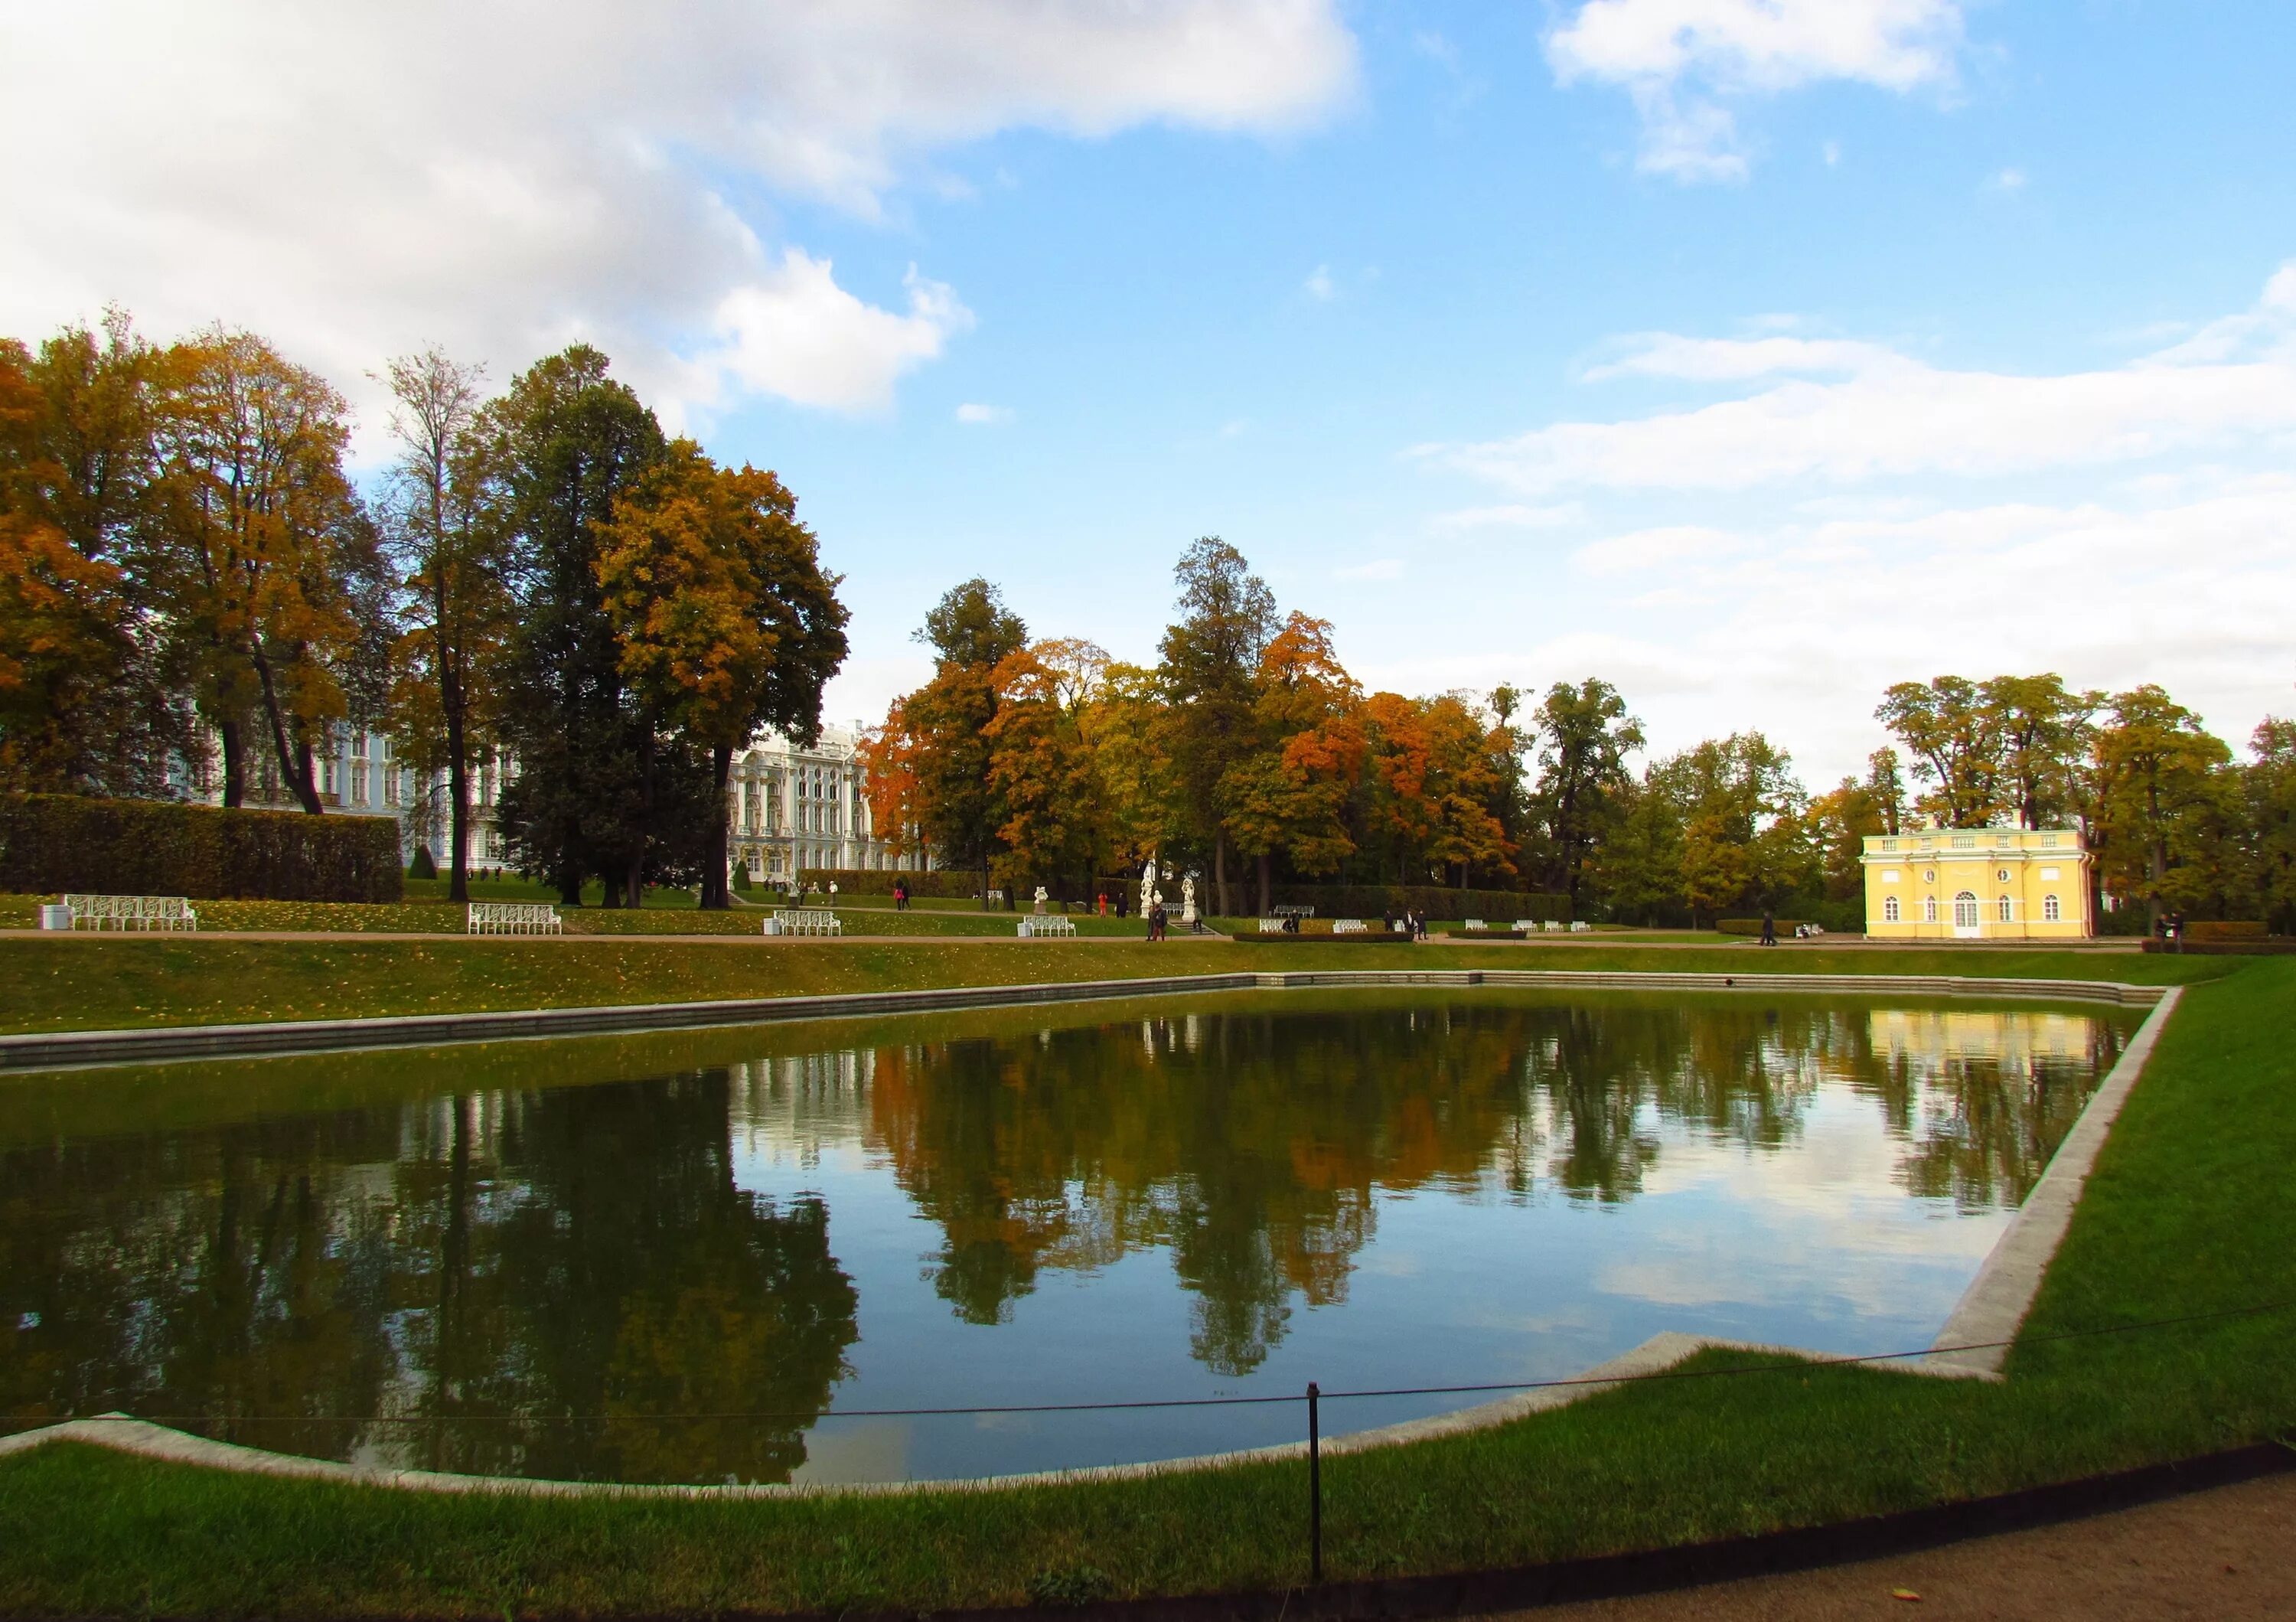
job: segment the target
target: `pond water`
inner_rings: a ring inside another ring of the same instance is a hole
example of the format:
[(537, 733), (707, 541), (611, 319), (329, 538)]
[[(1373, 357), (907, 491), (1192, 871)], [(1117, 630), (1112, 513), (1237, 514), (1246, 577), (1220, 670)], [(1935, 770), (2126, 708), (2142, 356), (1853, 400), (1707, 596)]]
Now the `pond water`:
[[(840, 1417), (826, 1411), (1096, 1402), (1519, 1380), (1567, 1376), (1669, 1328), (1856, 1354), (1916, 1348), (1932, 1338), (2139, 1015), (1738, 995), (1691, 999), (1493, 991), (1257, 994), (879, 1021), (102, 1071), (0, 1082), (0, 1424), (119, 1410), (250, 1445), (382, 1465), (627, 1481), (838, 1481), (972, 1475), (1168, 1457), (1297, 1438), (1296, 1405), (1033, 1414)], [(1328, 1404), (1327, 1430), (1357, 1429), (1487, 1399), (1422, 1396)]]

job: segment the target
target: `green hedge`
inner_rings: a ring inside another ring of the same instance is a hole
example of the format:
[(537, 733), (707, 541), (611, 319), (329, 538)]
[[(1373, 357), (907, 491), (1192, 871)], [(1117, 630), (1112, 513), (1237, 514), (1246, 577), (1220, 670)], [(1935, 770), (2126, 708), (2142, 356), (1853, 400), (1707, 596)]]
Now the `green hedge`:
[[(1377, 918), (1408, 909), (1431, 920), (1456, 921), (1474, 917), (1504, 926), (1518, 919), (1569, 921), (1569, 897), (1555, 894), (1417, 886), (1275, 884), (1271, 889), (1273, 904), (1280, 905), (1313, 905), (1317, 918), (1349, 917)], [(1258, 906), (1257, 883), (1249, 879), (1231, 885), (1246, 908)], [(1206, 884), (1199, 883), (1199, 904), (1210, 905)]]
[[(1725, 919), (1718, 921), (1714, 927), (1718, 932), (1727, 935), (1759, 937), (1763, 924), (1759, 918), (1749, 919)], [(1813, 921), (1779, 917), (1773, 920), (1775, 931), (1780, 937), (1790, 938), (1797, 928)]]
[(824, 891), (831, 881), (837, 882), (840, 895), (890, 895), (896, 880), (906, 881), (912, 897), (972, 898), (978, 895), (980, 879), (977, 870), (908, 871), (800, 869), (800, 877), (808, 891)]
[(154, 800), (18, 794), (0, 796), (0, 890), (33, 894), (71, 892), (181, 896), (195, 899), (235, 898), (376, 903), (398, 902), (404, 894), (398, 825), (393, 818), (217, 808)]

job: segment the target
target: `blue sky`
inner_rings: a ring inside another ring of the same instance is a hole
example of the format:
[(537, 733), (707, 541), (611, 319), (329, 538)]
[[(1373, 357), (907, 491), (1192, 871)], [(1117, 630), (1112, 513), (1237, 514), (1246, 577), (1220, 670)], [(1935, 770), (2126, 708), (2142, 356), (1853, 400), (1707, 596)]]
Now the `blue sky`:
[[(380, 434), (368, 372), (390, 353), (439, 340), (506, 374), (543, 348), (584, 334), (718, 456), (777, 467), (847, 580), (856, 650), (831, 717), (873, 717), (925, 668), (907, 634), (942, 587), (973, 572), (999, 580), (1035, 627), (1145, 659), (1168, 607), (1170, 562), (1195, 534), (1226, 536), (1293, 606), (1329, 618), (1359, 675), (1410, 692), (1604, 676), (1622, 687), (1661, 748), (1759, 725), (1824, 783), (1882, 741), (1869, 714), (1889, 680), (2051, 668), (2091, 686), (2162, 681), (2235, 743), (2268, 711), (2291, 712), (2296, 522), (2296, 7), (2198, 0), (1595, 0), (1508, 6), (1259, 4), (753, 6), (680, 0), (638, 24), (611, 6), (574, 4), (545, 52), (520, 48), (513, 13), (439, 8), (456, 61), (368, 29), (239, 0), (194, 35), (159, 7), (105, 0), (62, 17), (0, 19), (0, 121), (40, 119), (60, 69), (102, 44), (154, 126), (88, 138), (45, 174), (0, 180), (17, 231), (0, 248), (0, 320), (27, 332), (119, 300), (161, 337), (217, 316), (261, 329), (337, 378)], [(253, 103), (218, 108), (199, 61), (209, 50), (255, 66)], [(246, 202), (248, 176), (294, 183), (275, 206)]]

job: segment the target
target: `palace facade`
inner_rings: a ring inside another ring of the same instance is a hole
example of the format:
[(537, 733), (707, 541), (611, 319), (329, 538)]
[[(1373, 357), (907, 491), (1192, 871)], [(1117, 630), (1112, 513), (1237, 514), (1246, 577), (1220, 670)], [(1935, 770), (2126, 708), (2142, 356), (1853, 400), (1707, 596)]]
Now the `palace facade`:
[(1866, 836), (1861, 858), (1866, 883), (1866, 931), (1868, 938), (1915, 940), (2087, 938), (2095, 934), (2089, 871), (2093, 858), (2077, 831), (1984, 828), (1972, 830), (1917, 829), (1900, 835)]
[[(734, 760), (728, 796), (729, 861), (747, 867), (753, 881), (786, 884), (800, 871), (819, 869), (923, 870), (931, 863), (915, 853), (899, 855), (874, 830), (854, 732), (825, 726), (816, 744), (803, 748), (771, 731), (760, 731)], [(339, 725), (316, 766), (321, 799), (330, 811), (396, 818), (406, 858), (421, 845), (442, 870), (448, 866), (451, 816), (447, 774), (417, 772), (397, 758), (388, 737)], [(495, 816), (502, 789), (517, 774), (514, 757), (500, 750), (481, 759), (472, 773), (465, 862), (472, 869), (505, 865), (509, 853)], [(251, 750), (246, 803), (251, 808), (298, 809), (281, 780), (270, 750)], [(217, 767), (185, 782), (186, 798), (210, 805), (222, 802), (221, 773)]]

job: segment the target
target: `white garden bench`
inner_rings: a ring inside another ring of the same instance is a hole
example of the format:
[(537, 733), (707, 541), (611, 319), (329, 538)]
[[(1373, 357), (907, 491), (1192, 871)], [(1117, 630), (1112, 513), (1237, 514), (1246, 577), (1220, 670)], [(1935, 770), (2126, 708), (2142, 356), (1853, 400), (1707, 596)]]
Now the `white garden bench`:
[(64, 894), (61, 904), (70, 910), (72, 929), (164, 930), (197, 931), (197, 914), (184, 897), (172, 897)]
[(1539, 926), (1541, 932), (1561, 932), (1562, 929), (1562, 923), (1554, 920), (1546, 920), (1541, 922)]
[(776, 910), (763, 922), (762, 933), (769, 937), (838, 937), (842, 935), (842, 922), (837, 913), (826, 909), (791, 909)]
[(542, 903), (490, 902), (468, 902), (466, 930), (470, 935), (494, 934), (516, 935), (562, 935), (562, 921), (554, 905)]
[(1291, 918), (1309, 919), (1315, 916), (1316, 909), (1313, 905), (1292, 904), (1274, 905), (1270, 910), (1270, 915), (1277, 919)]
[(1074, 938), (1078, 931), (1073, 921), (1064, 917), (1047, 915), (1029, 915), (1019, 918), (1017, 934), (1019, 938)]
[(1527, 919), (1519, 919), (1513, 922), (1513, 927), (1515, 931), (1525, 935), (1538, 932), (1540, 926), (1538, 921)]
[(1486, 921), (1479, 918), (1463, 920), (1462, 927), (1464, 932), (1482, 932), (1487, 930), (1488, 927)]
[(1591, 924), (1584, 921), (1573, 920), (1569, 926), (1570, 932), (1574, 933), (1591, 932)]
[(1368, 933), (1368, 929), (1365, 921), (1358, 919), (1335, 919), (1332, 922), (1332, 934)]

